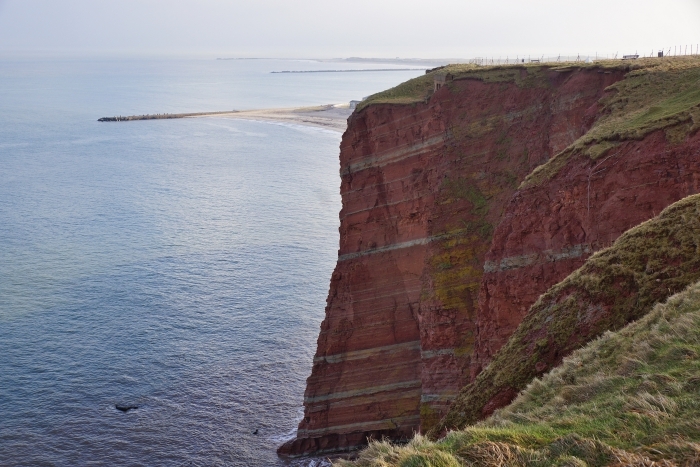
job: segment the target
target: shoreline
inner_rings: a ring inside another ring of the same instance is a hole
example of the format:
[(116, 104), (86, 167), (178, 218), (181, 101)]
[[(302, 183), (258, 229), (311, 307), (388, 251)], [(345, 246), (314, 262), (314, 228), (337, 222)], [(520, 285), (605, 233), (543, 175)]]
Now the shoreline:
[(258, 109), (256, 110), (204, 112), (171, 114), (153, 114), (126, 116), (104, 117), (97, 120), (101, 122), (110, 122), (166, 119), (187, 118), (217, 117), (274, 122), (283, 122), (323, 128), (340, 132), (344, 132), (347, 127), (347, 120), (354, 110), (349, 109), (349, 104), (329, 104), (307, 107)]

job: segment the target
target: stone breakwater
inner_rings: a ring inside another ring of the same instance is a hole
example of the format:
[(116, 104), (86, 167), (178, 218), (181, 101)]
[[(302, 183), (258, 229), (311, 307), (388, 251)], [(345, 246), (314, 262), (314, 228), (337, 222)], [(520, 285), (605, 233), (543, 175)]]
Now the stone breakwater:
[[(527, 174), (584, 135), (595, 122), (607, 87), (624, 77), (624, 72), (594, 69), (541, 70), (531, 76), (522, 68), (519, 82), (490, 82), (474, 77), (457, 77), (425, 101), (410, 105), (372, 104), (351, 115), (340, 148), (342, 210), (338, 262), (331, 279), (325, 318), (321, 326), (316, 353), (304, 400), (305, 413), (296, 438), (280, 448), (282, 456), (347, 451), (365, 443), (368, 437), (401, 439), (437, 424), (462, 387), (472, 380), (501, 341), (501, 321), (514, 328), (537, 296), (527, 293), (511, 315), (495, 313), (481, 305), (485, 277), (505, 291), (490, 291), (491, 296), (517, 294), (518, 285), (507, 283), (507, 275), (546, 263), (561, 269), (542, 278), (545, 282), (578, 265), (598, 244), (575, 236), (559, 242), (534, 244), (531, 252), (492, 246), (492, 240), (516, 235), (503, 226), (504, 216), (515, 216), (511, 200)], [(612, 234), (602, 229), (596, 239)], [(499, 322), (492, 326), (490, 315)]]
[(123, 116), (105, 117), (97, 119), (100, 122), (134, 121), (143, 120), (170, 119), (183, 118), (209, 116), (223, 115), (235, 113), (238, 111), (218, 111), (216, 112), (183, 113), (171, 114), (149, 114), (143, 115)]

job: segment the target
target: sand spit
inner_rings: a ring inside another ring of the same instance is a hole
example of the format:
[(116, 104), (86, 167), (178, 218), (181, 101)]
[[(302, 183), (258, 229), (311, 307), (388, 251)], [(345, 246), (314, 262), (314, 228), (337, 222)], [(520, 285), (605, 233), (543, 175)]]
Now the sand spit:
[(330, 104), (310, 107), (294, 108), (284, 108), (253, 110), (241, 111), (219, 116), (242, 119), (262, 121), (281, 122), (311, 126), (320, 127), (341, 132), (345, 131), (347, 127), (347, 119), (352, 113), (348, 104)]
[(341, 132), (345, 131), (347, 124), (347, 118), (353, 113), (348, 104), (329, 104), (310, 107), (290, 108), (279, 108), (252, 110), (167, 114), (155, 114), (132, 116), (122, 116), (101, 118), (97, 121), (106, 122), (146, 120), (203, 117), (220, 117), (273, 122), (280, 122), (320, 127)]

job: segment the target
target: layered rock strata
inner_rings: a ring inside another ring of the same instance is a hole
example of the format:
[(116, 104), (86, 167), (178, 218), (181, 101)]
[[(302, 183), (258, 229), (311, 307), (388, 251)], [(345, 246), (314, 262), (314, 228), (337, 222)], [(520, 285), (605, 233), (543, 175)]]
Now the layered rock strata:
[[(507, 404), (534, 378), (560, 364), (563, 358), (608, 330), (616, 330), (650, 312), (654, 305), (700, 280), (700, 194), (685, 198), (662, 211), (660, 215), (624, 233), (614, 244), (591, 257), (583, 266), (541, 295), (505, 345), (497, 354), (489, 366), (469, 385), (464, 388), (448, 414), (430, 434), (435, 436), (449, 429), (459, 429), (491, 414), (494, 410)], [(637, 360), (624, 363), (633, 372), (638, 372), (643, 364)]]
[[(624, 77), (621, 71), (606, 71), (592, 68), (563, 70), (511, 68), (515, 75), (508, 79), (469, 75), (458, 76), (424, 102), (411, 105), (375, 104), (352, 114), (340, 147), (342, 201), (339, 257), (332, 279), (312, 372), (308, 380), (304, 399), (305, 413), (296, 438), (279, 449), (283, 455), (336, 452), (362, 445), (368, 437), (405, 438), (438, 422), (462, 386), (469, 382), (479, 363), (475, 357), (480, 290), (494, 229), (501, 221), (506, 205), (526, 175), (579, 138), (594, 124), (606, 87)], [(502, 261), (492, 251), (486, 271), (492, 273)]]
[(525, 187), (514, 195), (496, 232), (484, 266), (477, 321), (480, 330), (476, 352), (475, 374), (487, 365), (515, 330), (532, 304), (552, 285), (562, 280), (581, 265), (594, 252), (610, 245), (625, 231), (655, 216), (671, 204), (687, 196), (700, 192), (700, 133), (688, 135), (681, 141), (670, 141), (665, 130), (656, 130), (640, 140), (623, 141), (595, 160), (583, 153), (574, 154), (565, 166), (544, 183)]

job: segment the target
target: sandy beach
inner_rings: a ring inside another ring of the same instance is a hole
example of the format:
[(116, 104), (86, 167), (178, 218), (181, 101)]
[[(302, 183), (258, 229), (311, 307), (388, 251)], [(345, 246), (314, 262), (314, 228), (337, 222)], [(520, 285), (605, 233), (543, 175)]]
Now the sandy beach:
[(278, 122), (282, 122), (326, 128), (334, 131), (344, 132), (347, 127), (347, 119), (352, 113), (348, 104), (331, 104), (311, 107), (293, 108), (279, 108), (255, 110), (240, 111), (228, 113), (223, 113), (211, 116), (252, 120)]

